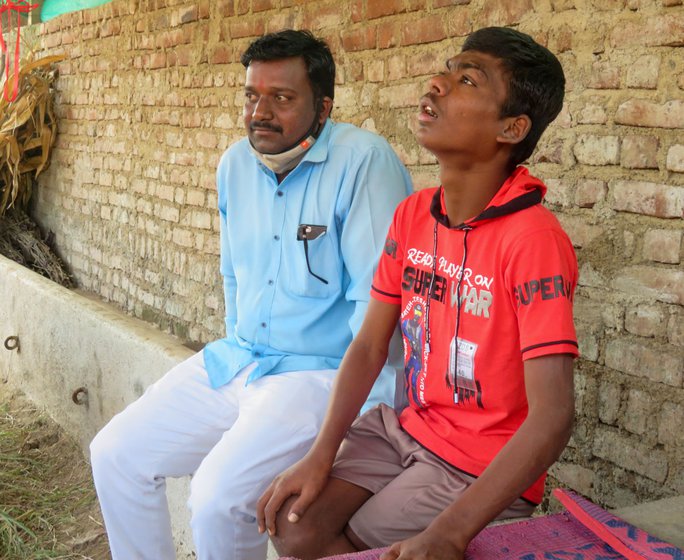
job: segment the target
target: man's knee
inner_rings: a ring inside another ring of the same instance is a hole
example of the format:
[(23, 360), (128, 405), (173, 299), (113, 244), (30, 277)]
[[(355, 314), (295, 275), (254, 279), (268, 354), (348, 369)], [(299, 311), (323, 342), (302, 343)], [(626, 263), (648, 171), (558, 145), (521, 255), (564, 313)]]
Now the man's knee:
[(93, 473), (96, 478), (101, 474), (111, 471), (114, 466), (119, 462), (119, 458), (122, 452), (119, 438), (113, 432), (111, 425), (107, 424), (103, 429), (98, 432), (90, 444), (90, 459)]
[(97, 433), (90, 444), (90, 461), (96, 484), (100, 478), (105, 481), (111, 477), (131, 476), (143, 474), (143, 456), (140, 451), (141, 445), (136, 441), (136, 437), (141, 437), (140, 433), (135, 437), (131, 434), (131, 430), (116, 417), (115, 417)]

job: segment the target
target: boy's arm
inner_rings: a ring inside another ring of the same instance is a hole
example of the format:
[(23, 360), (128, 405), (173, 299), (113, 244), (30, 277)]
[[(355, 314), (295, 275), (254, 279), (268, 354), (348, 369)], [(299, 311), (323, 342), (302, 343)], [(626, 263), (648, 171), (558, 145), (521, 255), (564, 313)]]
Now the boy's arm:
[(460, 498), (434, 519), (427, 529), (415, 537), (396, 543), (382, 556), (380, 560), (404, 560), (415, 558), (461, 560), (468, 544), (491, 520), (523, 494), (560, 455), (571, 435), (574, 414), (573, 359), (570, 355), (550, 355), (527, 360), (524, 364), (525, 383), (529, 409), (526, 420), (481, 475)]
[(293, 495), (300, 496), (292, 505), (287, 518), (294, 523), (302, 516), (324, 487), (338, 449), (345, 435), (366, 399), (371, 388), (386, 360), (389, 342), (399, 317), (399, 306), (381, 302), (371, 298), (365, 317), (358, 334), (347, 349), (334, 384), (331, 397), (322, 427), (312, 447), (304, 458), (274, 479), (257, 503), (257, 520), (260, 533), (266, 530), (273, 536), (276, 531), (275, 522), (276, 514), (286, 499)]

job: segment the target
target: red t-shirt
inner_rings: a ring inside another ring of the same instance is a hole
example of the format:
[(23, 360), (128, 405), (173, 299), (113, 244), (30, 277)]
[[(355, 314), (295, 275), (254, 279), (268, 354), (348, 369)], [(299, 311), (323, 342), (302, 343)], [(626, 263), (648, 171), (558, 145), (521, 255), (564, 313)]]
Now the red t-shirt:
[[(578, 276), (576, 258), (570, 241), (553, 214), (539, 204), (546, 187), (520, 166), (504, 184), (481, 215), (455, 228), (447, 225), (441, 188), (421, 190), (402, 202), (397, 209), (372, 287), (372, 296), (383, 302), (401, 305), (401, 325), (404, 342), (406, 386), (410, 405), (400, 415), (401, 426), (422, 445), (466, 473), (479, 476), (524, 421), (528, 412), (524, 381), (523, 360), (550, 354), (578, 354), (571, 303)], [(528, 500), (538, 504), (543, 496), (544, 475), (522, 495)], [(457, 293), (462, 294), (459, 313)], [(453, 340), (458, 327), (458, 346)], [(430, 315), (427, 330), (425, 316)]]

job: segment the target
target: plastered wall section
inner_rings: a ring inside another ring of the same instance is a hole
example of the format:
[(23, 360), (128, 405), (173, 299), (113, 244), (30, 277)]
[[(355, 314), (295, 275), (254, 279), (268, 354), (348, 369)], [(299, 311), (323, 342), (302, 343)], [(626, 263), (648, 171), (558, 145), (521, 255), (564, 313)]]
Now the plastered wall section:
[(400, 0), (301, 1), (285, 0), (118, 0), (97, 9), (66, 15), (31, 29), (39, 52), (66, 54), (55, 88), (60, 130), (50, 169), (42, 176), (35, 203), (35, 216), (51, 231), (80, 288), (183, 339), (201, 343), (222, 335), (223, 304), (218, 264), (218, 222), (214, 170), (221, 153), (241, 136), (242, 70), (238, 56), (255, 36), (285, 27), (309, 28), (329, 41), (339, 65), (333, 118), (374, 130), (388, 138), (413, 175), (418, 189), (439, 183), (434, 157), (417, 146), (412, 133), (418, 100), (428, 80), (456, 52), (469, 32), (484, 25), (511, 25), (530, 34), (559, 55), (568, 79), (564, 109), (543, 139), (529, 166), (550, 185), (547, 202), (569, 232), (577, 252), (582, 277), (576, 295), (576, 320), (582, 356), (576, 363), (577, 421), (571, 444), (552, 470), (552, 484), (568, 485), (603, 505), (617, 507), (684, 492), (684, 446), (680, 432), (684, 421), (684, 270), (682, 266), (684, 187), (684, 8), (681, 0)]
[[(81, 446), (87, 457), (89, 443), (97, 432), (113, 415), (142, 394), (145, 388), (173, 366), (194, 353), (177, 339), (94, 298), (68, 290), (5, 258), (0, 256), (0, 352), (0, 381), (24, 392), (40, 407), (46, 410)], [(189, 488), (189, 477), (168, 481), (168, 500), (179, 558), (192, 558), (192, 541), (186, 504)]]

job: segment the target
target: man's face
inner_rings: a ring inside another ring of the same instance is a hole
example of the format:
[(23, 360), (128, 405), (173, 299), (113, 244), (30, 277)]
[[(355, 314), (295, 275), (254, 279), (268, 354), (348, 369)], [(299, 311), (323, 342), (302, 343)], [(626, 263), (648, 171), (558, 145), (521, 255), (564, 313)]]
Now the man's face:
[(507, 80), (499, 59), (487, 54), (476, 51), (466, 51), (447, 61), (447, 70), (429, 80), (429, 92), (421, 98), (416, 136), (419, 143), (436, 155), (445, 154), (462, 154), (475, 163), (479, 158), (486, 160), (497, 145), (497, 140), (506, 124), (500, 115), (507, 93)]
[(246, 71), (245, 96), (243, 118), (249, 139), (256, 150), (265, 154), (277, 154), (289, 148), (309, 130), (315, 119), (322, 123), (327, 115), (317, 115), (314, 105), (314, 94), (308, 78), (305, 63), (300, 56), (273, 61), (252, 61)]

